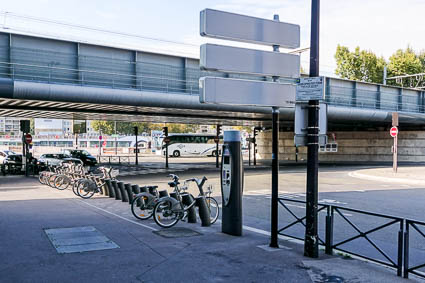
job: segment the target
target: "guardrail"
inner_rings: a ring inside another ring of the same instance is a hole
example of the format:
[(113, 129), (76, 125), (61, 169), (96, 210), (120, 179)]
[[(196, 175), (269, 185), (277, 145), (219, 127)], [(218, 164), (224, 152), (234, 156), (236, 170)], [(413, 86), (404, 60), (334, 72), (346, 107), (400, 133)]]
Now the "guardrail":
[[(375, 213), (331, 204), (318, 203), (318, 213), (322, 212), (326, 213), (325, 222), (325, 240), (318, 238), (319, 244), (325, 247), (326, 254), (332, 255), (334, 250), (340, 251), (346, 253), (397, 269), (397, 275), (407, 278), (409, 273), (425, 278), (425, 274), (417, 270), (425, 267), (425, 262), (413, 266), (409, 266), (409, 254), (410, 238), (409, 234), (411, 229), (416, 231), (421, 237), (421, 239), (425, 239), (425, 230), (421, 230), (419, 226), (425, 228), (425, 222), (421, 222), (413, 220), (408, 220), (398, 217)], [(289, 203), (306, 205), (304, 200), (296, 200), (291, 198), (279, 197), (278, 201), (289, 215), (296, 220), (278, 230), (278, 234), (300, 240), (305, 240), (302, 237), (284, 232), (295, 225), (300, 224), (305, 228), (305, 216), (301, 217), (296, 214), (291, 208)], [(364, 216), (362, 221), (365, 221), (364, 217), (370, 217), (377, 219), (384, 220), (385, 223), (376, 224), (370, 223), (370, 218), (368, 224), (369, 228), (363, 229), (353, 221), (348, 218), (349, 213), (358, 214)], [(350, 247), (342, 246), (363, 238), (373, 248), (373, 252), (355, 247)], [(392, 255), (388, 254), (388, 231), (383, 231), (383, 229), (391, 228), (397, 236), (395, 247), (392, 251)], [(385, 237), (385, 241), (376, 242), (369, 235), (378, 231), (382, 232), (381, 237)], [(343, 225), (351, 227), (355, 234), (347, 236), (347, 230)], [(303, 209), (303, 215), (305, 215), (304, 207), (294, 205), (298, 208)], [(335, 244), (334, 240), (336, 236), (340, 239)], [(336, 221), (337, 215), (339, 222)], [(395, 231), (393, 226), (397, 227)]]
[(425, 259), (423, 256), (423, 262), (418, 264), (414, 266), (409, 266), (410, 258), (410, 243), (411, 239), (410, 234), (410, 230), (416, 231), (422, 239), (425, 239), (425, 222), (422, 222), (408, 219), (405, 221), (404, 242), (404, 278), (408, 278), (410, 273), (414, 274), (420, 277), (425, 278), (425, 273), (419, 272), (417, 271), (421, 268), (425, 268)]
[(130, 164), (130, 156), (116, 156), (110, 155), (108, 156), (97, 156), (97, 160), (99, 164), (103, 164), (108, 163), (109, 165), (113, 164), (117, 164), (122, 165), (120, 164), (125, 163)]

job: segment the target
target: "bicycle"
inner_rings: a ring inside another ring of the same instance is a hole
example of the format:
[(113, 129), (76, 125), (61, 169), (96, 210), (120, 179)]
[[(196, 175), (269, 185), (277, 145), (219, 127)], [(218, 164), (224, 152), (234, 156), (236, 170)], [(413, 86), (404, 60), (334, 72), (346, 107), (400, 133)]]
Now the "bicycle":
[(149, 219), (153, 215), (153, 211), (155, 206), (159, 199), (159, 194), (157, 190), (158, 186), (145, 186), (140, 189), (146, 189), (146, 192), (142, 192), (134, 196), (134, 198), (131, 204), (131, 209), (132, 213), (137, 219), (144, 220)]
[[(196, 204), (195, 198), (190, 205), (185, 206), (182, 201), (182, 195), (181, 191), (184, 191), (188, 189), (187, 183), (193, 181), (197, 183), (200, 194), (200, 196), (205, 197), (202, 187), (207, 179), (205, 176), (201, 180), (194, 178), (186, 180), (184, 186), (179, 187), (179, 176), (172, 174), (168, 176), (170, 176), (174, 181), (168, 183), (169, 186), (174, 188), (176, 196), (175, 198), (171, 197), (164, 197), (159, 199), (153, 210), (154, 221), (161, 227), (165, 228), (169, 228), (173, 226), (178, 223), (178, 221), (187, 219), (186, 218), (189, 210)], [(217, 209), (217, 213), (214, 213), (214, 217), (213, 221), (215, 222), (218, 217), (218, 204), (216, 200), (209, 195), (210, 204), (214, 202), (214, 205)], [(207, 193), (211, 194), (212, 190), (210, 188)], [(211, 201), (212, 198), (215, 201)]]

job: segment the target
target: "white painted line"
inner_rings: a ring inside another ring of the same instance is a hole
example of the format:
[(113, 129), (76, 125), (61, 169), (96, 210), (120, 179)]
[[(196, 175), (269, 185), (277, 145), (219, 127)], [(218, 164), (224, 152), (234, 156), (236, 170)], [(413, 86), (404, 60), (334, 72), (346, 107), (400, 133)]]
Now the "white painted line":
[(81, 201), (80, 202), (97, 209), (109, 214), (110, 214), (128, 222), (144, 227), (150, 229), (154, 231), (159, 231), (156, 229), (143, 224), (137, 222), (126, 218), (116, 214), (108, 211), (99, 207), (96, 206), (88, 203), (84, 201), (79, 200), (77, 201)]
[(359, 173), (359, 171), (354, 171), (347, 174), (351, 177), (359, 179), (375, 181), (380, 182), (403, 184), (416, 185), (425, 185), (425, 180), (414, 180), (401, 178), (387, 177), (373, 176), (365, 174)]
[(38, 188), (43, 188), (46, 186), (25, 186), (19, 187), (15, 186), (11, 187), (4, 187), (0, 186), (0, 189), (22, 189), (35, 188), (33, 189)]

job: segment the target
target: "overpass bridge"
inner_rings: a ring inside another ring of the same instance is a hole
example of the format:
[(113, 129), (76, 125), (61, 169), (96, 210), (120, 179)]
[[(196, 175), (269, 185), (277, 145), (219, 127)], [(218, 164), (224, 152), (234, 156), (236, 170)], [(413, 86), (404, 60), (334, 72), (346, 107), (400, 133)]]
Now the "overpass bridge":
[[(36, 118), (88, 119), (216, 124), (233, 125), (255, 125), (268, 126), (271, 120), (270, 109), (257, 107), (239, 106), (205, 105), (199, 103), (199, 77), (206, 75), (245, 78), (260, 80), (271, 80), (271, 78), (200, 71), (198, 59), (148, 52), (141, 50), (129, 50), (80, 42), (66, 41), (13, 33), (0, 33), (0, 116), (12, 116)], [(354, 124), (358, 127), (388, 126), (391, 121), (391, 112), (399, 112), (401, 124), (421, 126), (425, 121), (425, 99), (423, 91), (330, 78), (326, 78), (326, 101), (328, 105), (328, 118), (330, 127), (350, 127)], [(281, 123), (293, 124), (294, 108), (282, 108), (281, 113)]]

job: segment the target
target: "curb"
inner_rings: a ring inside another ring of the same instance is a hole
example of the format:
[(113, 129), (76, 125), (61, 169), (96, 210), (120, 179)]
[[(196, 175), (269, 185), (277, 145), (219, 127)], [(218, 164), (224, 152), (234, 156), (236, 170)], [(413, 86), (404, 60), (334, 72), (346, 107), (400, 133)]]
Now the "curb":
[(359, 171), (353, 171), (348, 174), (351, 177), (360, 179), (376, 181), (390, 183), (406, 184), (411, 185), (421, 185), (425, 186), (425, 180), (422, 181), (418, 180), (414, 180), (399, 178), (385, 177), (373, 176), (366, 174), (359, 173)]

